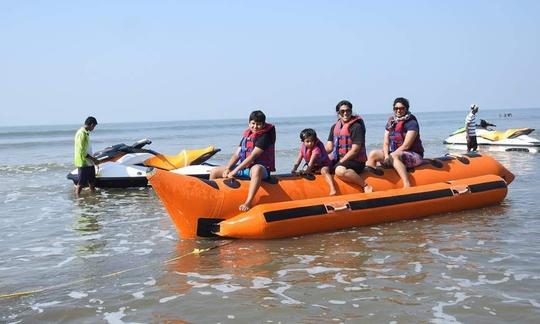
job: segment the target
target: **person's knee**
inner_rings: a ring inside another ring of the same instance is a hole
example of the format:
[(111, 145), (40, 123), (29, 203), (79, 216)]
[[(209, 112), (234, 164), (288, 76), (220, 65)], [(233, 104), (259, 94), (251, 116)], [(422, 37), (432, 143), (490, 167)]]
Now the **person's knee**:
[(398, 152), (393, 152), (389, 154), (392, 159), (393, 164), (396, 160), (397, 160), (401, 161), (402, 159), (402, 154)]
[(346, 168), (342, 166), (337, 166), (339, 167), (336, 167), (335, 171), (335, 175), (339, 177), (341, 177), (345, 176), (345, 174), (347, 170)]
[(381, 151), (377, 150), (371, 150), (368, 156), (369, 161), (370, 160), (374, 160), (378, 159), (379, 155), (380, 155), (379, 152)]
[(265, 171), (263, 166), (259, 165), (255, 165), (251, 167), (250, 172), (250, 176), (253, 180), (253, 178), (258, 178), (262, 179)]

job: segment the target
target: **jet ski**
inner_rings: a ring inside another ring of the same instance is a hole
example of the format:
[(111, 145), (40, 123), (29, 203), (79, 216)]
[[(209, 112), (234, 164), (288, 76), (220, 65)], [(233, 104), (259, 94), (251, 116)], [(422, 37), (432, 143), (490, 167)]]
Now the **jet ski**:
[[(540, 141), (528, 135), (536, 129), (528, 128), (513, 128), (502, 131), (495, 130), (496, 125), (490, 123), (484, 120), (481, 120), (476, 129), (478, 148), (480, 150), (503, 151), (516, 151), (538, 153), (540, 149)], [(467, 150), (466, 133), (465, 126), (452, 133), (449, 137), (444, 140), (444, 144), (448, 145), (449, 149), (456, 149)]]
[[(143, 147), (152, 143), (149, 139), (142, 139), (131, 145), (127, 145), (123, 143), (116, 144), (94, 153), (94, 157), (101, 162), (96, 167), (96, 187), (107, 188), (145, 187), (149, 184), (146, 176), (147, 170), (154, 168), (170, 171), (175, 173), (193, 176), (207, 179), (211, 169), (216, 166), (205, 162), (221, 150), (211, 146), (201, 149), (187, 150), (183, 150), (176, 155), (165, 155)], [(67, 175), (67, 179), (71, 180), (76, 184), (78, 181), (78, 174), (77, 169), (75, 169)]]

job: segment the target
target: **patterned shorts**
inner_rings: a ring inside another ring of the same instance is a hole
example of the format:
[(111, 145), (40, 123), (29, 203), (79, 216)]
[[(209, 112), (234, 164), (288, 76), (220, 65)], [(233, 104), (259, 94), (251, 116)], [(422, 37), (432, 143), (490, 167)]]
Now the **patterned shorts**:
[(402, 161), (405, 165), (408, 168), (412, 168), (422, 164), (423, 160), (423, 157), (417, 153), (409, 151), (403, 151), (401, 157)]

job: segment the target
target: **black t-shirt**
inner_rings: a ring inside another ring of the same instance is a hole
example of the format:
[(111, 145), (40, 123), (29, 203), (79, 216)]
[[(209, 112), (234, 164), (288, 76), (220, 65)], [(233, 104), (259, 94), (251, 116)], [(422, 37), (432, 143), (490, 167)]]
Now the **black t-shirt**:
[[(269, 148), (271, 145), (275, 144), (276, 138), (276, 134), (275, 127), (272, 127), (269, 131), (256, 138), (254, 145), (256, 147), (260, 148), (261, 150), (265, 150)], [(241, 141), (240, 144), (238, 145), (241, 145)]]
[[(365, 125), (362, 119), (360, 119), (355, 122), (349, 126), (349, 130), (351, 135), (351, 139), (353, 144), (357, 144), (361, 146), (365, 146), (365, 138), (366, 130)], [(328, 141), (332, 141), (332, 143), (334, 139), (334, 135), (335, 123), (331, 128), (328, 138)]]

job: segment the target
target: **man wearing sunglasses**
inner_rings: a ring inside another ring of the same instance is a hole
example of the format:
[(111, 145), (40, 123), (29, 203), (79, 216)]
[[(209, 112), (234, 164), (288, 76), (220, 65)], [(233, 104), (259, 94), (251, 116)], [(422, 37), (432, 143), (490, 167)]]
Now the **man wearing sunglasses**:
[(326, 145), (326, 150), (332, 157), (335, 175), (342, 180), (351, 183), (359, 185), (365, 192), (370, 192), (374, 189), (365, 182), (359, 174), (364, 170), (367, 159), (365, 143), (365, 136), (366, 130), (365, 125), (361, 117), (353, 114), (352, 105), (348, 100), (342, 100), (336, 106), (336, 112), (338, 116), (338, 120), (331, 128)]
[(371, 151), (366, 165), (374, 168), (378, 162), (387, 167), (393, 167), (401, 178), (404, 189), (411, 186), (407, 172), (407, 168), (412, 168), (421, 164), (423, 160), (424, 149), (420, 137), (419, 128), (419, 124), (415, 116), (409, 112), (409, 102), (406, 98), (400, 97), (394, 100), (393, 110), (394, 114), (390, 116), (387, 122), (384, 135), (383, 149)]

